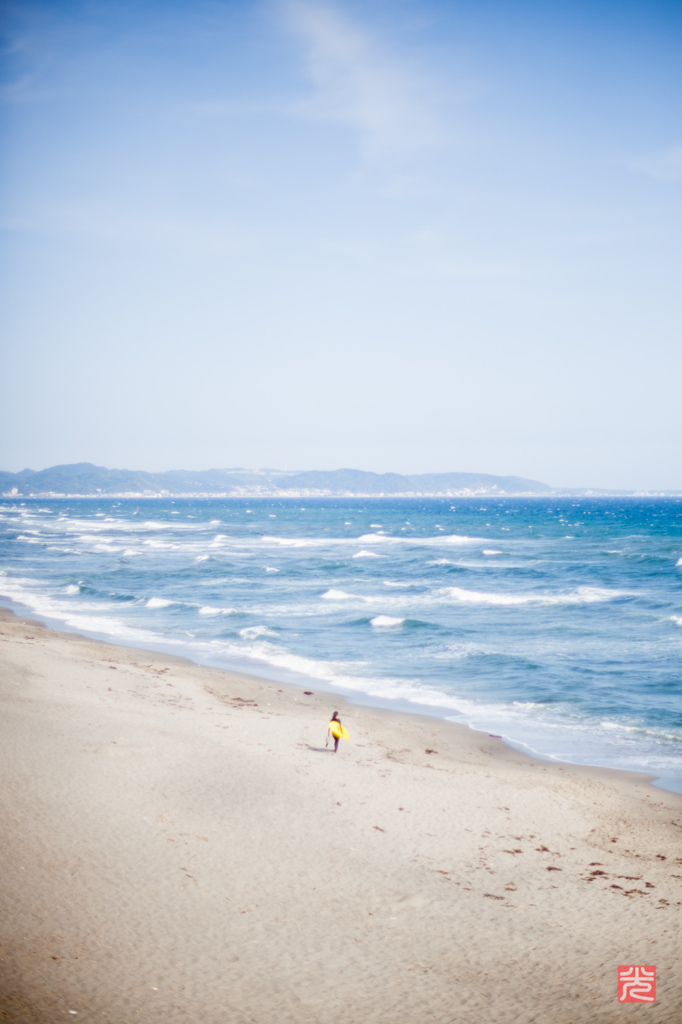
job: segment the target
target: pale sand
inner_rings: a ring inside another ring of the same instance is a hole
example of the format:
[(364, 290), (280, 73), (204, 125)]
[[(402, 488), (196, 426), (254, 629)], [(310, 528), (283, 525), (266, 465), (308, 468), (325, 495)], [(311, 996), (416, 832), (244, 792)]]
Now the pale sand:
[[(485, 735), (433, 719), (375, 711), (243, 675), (205, 669), (168, 657), (102, 644), (48, 630), (5, 613), (0, 620), (3, 774), (0, 894), (1, 1020), (22, 1022), (95, 1021), (105, 1024), (384, 1022), (392, 1024), (540, 1024), (644, 1020), (654, 1024), (682, 1021), (680, 935), (682, 798), (653, 789), (642, 777), (533, 762)], [(616, 1003), (617, 964), (657, 964), (659, 1001), (653, 1006)], [(324, 747), (327, 720), (337, 707), (352, 737), (335, 758)]]

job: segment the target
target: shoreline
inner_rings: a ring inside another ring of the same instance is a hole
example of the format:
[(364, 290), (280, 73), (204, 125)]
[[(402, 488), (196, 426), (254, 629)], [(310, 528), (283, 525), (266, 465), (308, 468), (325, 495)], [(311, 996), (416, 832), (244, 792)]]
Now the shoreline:
[[(524, 751), (522, 742), (509, 739), (452, 720), (453, 711), (443, 706), (414, 703), (414, 708), (404, 706), (413, 703), (406, 700), (374, 697), (361, 691), (345, 690), (341, 687), (328, 688), (323, 681), (310, 677), (307, 682), (294, 680), (269, 678), (247, 668), (210, 665), (153, 645), (136, 647), (102, 634), (87, 634), (49, 617), (34, 617), (31, 609), (16, 611), (20, 603), (0, 595), (0, 617), (5, 613), (34, 621), (44, 629), (112, 646), (176, 659), (180, 662), (214, 671), (251, 677), (269, 685), (291, 687), (304, 690), (306, 686), (312, 686), (333, 698), (350, 705), (411, 717), (432, 719), (498, 741), (503, 748), (513, 750), (518, 754), (546, 765), (562, 766), (597, 773), (616, 773), (646, 782), (657, 792), (672, 793), (682, 797), (682, 778), (674, 778), (636, 769), (614, 768), (602, 765), (565, 761), (548, 754), (542, 754), (529, 748)], [(283, 672), (283, 677), (293, 673)]]
[[(66, 628), (60, 629), (29, 615), (22, 615), (0, 604), (0, 628), (8, 615), (29, 626), (86, 642), (126, 651), (132, 655), (161, 659), (188, 669), (196, 669), (241, 680), (246, 684), (296, 691), (300, 695), (306, 694), (305, 686), (316, 686), (314, 696), (328, 704), (360, 709), (369, 714), (396, 716), (407, 721), (425, 719), (433, 724), (438, 723), (446, 729), (476, 737), (478, 742), (492, 741), (489, 748), (499, 757), (511, 755), (534, 762), (545, 768), (552, 766), (558, 770), (569, 769), (599, 777), (628, 780), (634, 784), (645, 784), (657, 789), (653, 784), (658, 777), (648, 772), (568, 762), (518, 749), (502, 737), (452, 720), (444, 715), (434, 714), (430, 705), (414, 705), (424, 710), (408, 710), (391, 706), (388, 698), (375, 698), (362, 692), (355, 697), (353, 692), (327, 688), (317, 680), (311, 678), (308, 683), (272, 679), (257, 673), (229, 667), (225, 668), (203, 664), (184, 656), (150, 647), (137, 647), (96, 636), (91, 637), (77, 630)], [(679, 797), (682, 809), (682, 794), (674, 790), (659, 790)], [(449, 713), (449, 709), (441, 708)]]
[[(488, 735), (443, 720), (355, 705), (330, 694), (193, 664), (183, 658), (91, 640), (0, 610), (0, 734), (3, 764), (0, 900), (0, 1018), (24, 1024), (70, 1019), (107, 1024), (195, 1024), (311, 1024), (319, 1020), (376, 1024), (513, 1024), (621, 1022), (632, 1014), (615, 1000), (617, 964), (655, 963), (658, 969), (657, 1024), (676, 1024), (682, 997), (679, 963), (679, 923), (682, 904), (682, 797), (653, 789), (644, 775), (534, 760)], [(323, 744), (328, 717), (337, 706), (352, 738), (334, 758)]]

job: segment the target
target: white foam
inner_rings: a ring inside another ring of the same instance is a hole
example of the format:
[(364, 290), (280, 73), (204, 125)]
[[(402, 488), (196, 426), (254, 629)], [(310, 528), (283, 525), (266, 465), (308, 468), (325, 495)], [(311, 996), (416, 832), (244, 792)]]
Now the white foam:
[(206, 554), (201, 554), (203, 555), (198, 555), (195, 559), (195, 561), (199, 562), (203, 562), (204, 561), (209, 560), (210, 556)]
[(377, 553), (365, 550), (361, 550), (352, 556), (354, 559), (367, 558), (378, 558), (385, 557)]
[(501, 555), (503, 551), (492, 549), (484, 549), (482, 553), (486, 556), (492, 556)]
[(236, 610), (233, 608), (226, 608), (211, 606), (203, 606), (199, 608), (199, 614), (201, 615), (210, 617), (218, 615), (225, 615), (234, 614)]
[(442, 545), (444, 543), (455, 545), (477, 544), (483, 542), (486, 538), (471, 537), (460, 535), (446, 535), (439, 537), (422, 539), (423, 543)]
[(357, 600), (357, 596), (344, 591), (332, 588), (323, 594), (322, 598), (326, 600)]
[(681, 627), (682, 627), (682, 616), (671, 615), (670, 618), (675, 624)]
[[(57, 618), (70, 627), (78, 630), (121, 639), (149, 642), (158, 642), (159, 638), (150, 631), (142, 628), (129, 626), (120, 620), (102, 614), (100, 612), (115, 608), (115, 604), (101, 604), (97, 603), (79, 604), (58, 601), (46, 594), (32, 591), (35, 580), (16, 579), (3, 581), (3, 592), (12, 599), (47, 618)], [(90, 609), (101, 614), (95, 615), (86, 614)]]
[(404, 623), (405, 619), (401, 618), (383, 615), (380, 615), (370, 620), (370, 624), (374, 627), (379, 628), (389, 628), (399, 626)]
[(264, 625), (247, 627), (239, 631), (239, 635), (243, 638), (249, 640), (256, 639), (262, 636), (276, 636), (277, 634)]
[(79, 585), (75, 584), (71, 584), (66, 587), (64, 593), (68, 595), (72, 595), (79, 594), (81, 589)]
[(407, 588), (416, 585), (408, 582), (399, 582), (384, 580), (383, 585), (389, 588)]
[(152, 609), (159, 609), (167, 607), (175, 603), (171, 600), (155, 597), (151, 597), (146, 603), (146, 607)]
[(470, 537), (462, 535), (450, 535), (430, 537), (393, 536), (377, 532), (354, 537), (291, 537), (266, 534), (258, 537), (226, 538), (232, 547), (245, 549), (269, 547), (300, 548), (328, 548), (338, 546), (375, 546), (382, 545), (425, 546), (463, 545), (486, 543), (489, 539), (478, 537)]
[(277, 573), (280, 571), (278, 568), (270, 566), (265, 566), (265, 569), (266, 573)]
[(444, 589), (441, 593), (462, 604), (502, 606), (582, 604), (598, 603), (613, 600), (623, 595), (623, 592), (591, 587), (580, 587), (573, 591), (560, 594), (508, 594), (471, 591), (455, 587)]
[(434, 537), (396, 537), (378, 533), (376, 534), (366, 534), (357, 538), (356, 542), (360, 544), (393, 544), (415, 546), (437, 546), (464, 545), (484, 543), (487, 538), (471, 537), (464, 535), (442, 535)]
[(682, 567), (682, 557), (678, 559), (678, 560), (676, 563), (676, 567)]

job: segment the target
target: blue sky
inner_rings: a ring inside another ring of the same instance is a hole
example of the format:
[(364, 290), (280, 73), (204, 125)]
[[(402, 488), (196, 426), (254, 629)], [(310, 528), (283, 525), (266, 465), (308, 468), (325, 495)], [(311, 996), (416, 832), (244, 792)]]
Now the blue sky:
[(381, 2), (94, 2), (5, 3), (2, 108), (4, 158), (1, 181), (3, 350), (0, 468), (14, 470), (78, 461), (151, 470), (221, 466), (487, 472), (531, 476), (557, 486), (682, 488), (680, 286), (682, 4), (658, 2)]

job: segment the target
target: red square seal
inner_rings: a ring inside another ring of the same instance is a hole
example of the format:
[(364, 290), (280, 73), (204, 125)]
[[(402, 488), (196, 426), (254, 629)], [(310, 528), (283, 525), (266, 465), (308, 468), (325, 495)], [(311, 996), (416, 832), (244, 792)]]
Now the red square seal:
[(628, 1002), (632, 1003), (637, 1002), (652, 1003), (656, 1001), (656, 965), (619, 965), (618, 970), (618, 1001), (623, 1003)]

